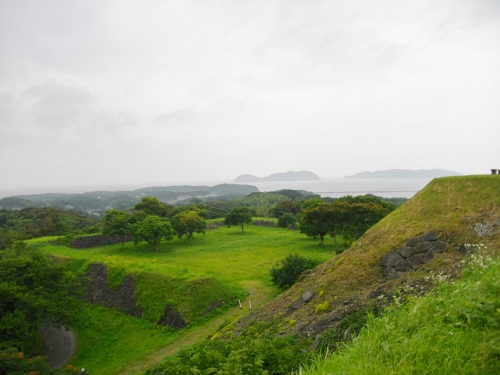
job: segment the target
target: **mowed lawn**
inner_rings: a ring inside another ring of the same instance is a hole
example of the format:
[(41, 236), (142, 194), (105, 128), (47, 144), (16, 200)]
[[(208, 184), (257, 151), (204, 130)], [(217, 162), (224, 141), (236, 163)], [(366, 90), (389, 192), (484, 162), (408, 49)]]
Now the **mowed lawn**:
[[(41, 249), (45, 252), (64, 257), (81, 260), (84, 267), (90, 262), (101, 262), (116, 269), (122, 269), (125, 274), (130, 271), (143, 271), (157, 273), (184, 279), (192, 279), (208, 276), (212, 276), (223, 282), (232, 283), (244, 280), (259, 280), (266, 284), (270, 283), (269, 271), (276, 262), (291, 253), (295, 253), (322, 263), (336, 254), (332, 239), (326, 239), (324, 248), (318, 246), (319, 240), (308, 237), (296, 230), (247, 225), (243, 234), (240, 227), (220, 227), (214, 230), (208, 230), (203, 234), (195, 234), (193, 241), (189, 242), (185, 237), (162, 242), (160, 246), (160, 251), (156, 252), (153, 246), (144, 242), (136, 246), (131, 242), (125, 244), (125, 249), (121, 249), (121, 244), (78, 250), (47, 244), (42, 245)], [(29, 241), (33, 243), (44, 241), (43, 238)]]

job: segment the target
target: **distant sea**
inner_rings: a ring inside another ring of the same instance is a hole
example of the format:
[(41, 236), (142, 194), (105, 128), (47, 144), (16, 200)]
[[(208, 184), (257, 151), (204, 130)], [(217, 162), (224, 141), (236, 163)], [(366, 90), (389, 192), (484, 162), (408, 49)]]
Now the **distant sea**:
[(262, 192), (276, 191), (282, 189), (304, 190), (312, 192), (324, 197), (330, 197), (337, 198), (347, 195), (358, 196), (356, 195), (373, 194), (381, 197), (392, 198), (400, 197), (403, 198), (410, 198), (427, 185), (433, 179), (429, 178), (407, 179), (354, 179), (333, 178), (310, 181), (278, 182), (259, 182), (247, 183), (255, 186)]
[[(309, 191), (324, 197), (332, 197), (336, 198), (348, 195), (356, 196), (357, 195), (372, 194), (383, 197), (392, 198), (397, 197), (410, 198), (429, 183), (432, 179), (428, 178), (418, 179), (355, 179), (333, 178), (326, 178), (321, 180), (307, 181), (271, 182), (259, 182), (247, 183), (247, 185), (254, 185), (262, 192), (276, 191), (282, 189), (304, 190)], [(32, 194), (55, 193), (81, 193), (95, 191), (99, 190), (106, 191), (132, 190), (145, 187), (158, 186), (195, 185), (203, 185), (212, 186), (223, 183), (233, 183), (230, 181), (222, 181), (211, 181), (167, 182), (152, 184), (144, 184), (105, 186), (55, 187), (50, 188), (46, 187), (40, 188), (34, 187), (22, 189), (0, 189), (0, 198), (17, 195)]]

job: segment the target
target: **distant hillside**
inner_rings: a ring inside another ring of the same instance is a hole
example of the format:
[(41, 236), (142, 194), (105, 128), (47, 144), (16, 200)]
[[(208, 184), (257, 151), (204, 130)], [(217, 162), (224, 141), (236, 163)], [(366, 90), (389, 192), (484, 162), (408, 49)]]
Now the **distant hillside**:
[(272, 174), (266, 177), (258, 177), (253, 175), (247, 174), (241, 175), (236, 178), (233, 182), (242, 183), (254, 182), (269, 181), (298, 181), (321, 180), (315, 173), (308, 171), (297, 171), (299, 172), (292, 171), (288, 171), (288, 172)]
[(203, 185), (199, 186), (190, 186), (186, 185), (178, 186), (156, 187), (147, 187), (130, 191), (99, 191), (69, 194), (57, 193), (22, 195), (0, 199), (0, 209), (17, 209), (32, 206), (44, 207), (49, 206), (64, 209), (71, 209), (93, 213), (104, 213), (107, 208), (130, 209), (145, 196), (153, 196), (166, 203), (174, 204), (187, 199), (198, 198), (230, 197), (247, 195), (259, 191), (257, 187), (251, 185), (235, 184), (220, 184), (211, 187)]
[(462, 175), (458, 172), (440, 169), (425, 170), (425, 169), (418, 170), (396, 169), (392, 169), (388, 170), (383, 170), (371, 172), (370, 171), (366, 171), (349, 176), (343, 178), (364, 179), (397, 179), (420, 178), (435, 178), (451, 176), (460, 176)]

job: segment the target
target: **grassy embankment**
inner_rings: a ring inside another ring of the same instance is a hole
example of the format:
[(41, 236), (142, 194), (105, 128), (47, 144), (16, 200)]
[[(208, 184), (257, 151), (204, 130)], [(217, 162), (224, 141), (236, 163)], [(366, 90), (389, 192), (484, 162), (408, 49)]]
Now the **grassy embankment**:
[[(403, 307), (397, 301), (379, 318), (369, 317), (368, 322), (357, 338), (330, 356), (320, 357), (301, 375), (368, 374), (500, 374), (500, 259), (479, 255), (473, 255), (464, 278), (451, 283), (446, 281), (440, 285), (431, 293), (423, 297), (410, 299)], [(438, 275), (433, 281), (440, 282)]]
[[(221, 313), (221, 308), (200, 318), (209, 303), (221, 299), (227, 300), (233, 296), (243, 299), (250, 288), (266, 290), (265, 302), (280, 292), (270, 283), (269, 270), (276, 261), (293, 252), (321, 262), (331, 258), (335, 253), (332, 241), (322, 248), (318, 247), (318, 241), (304, 236), (297, 231), (248, 225), (243, 234), (238, 227), (221, 227), (196, 236), (191, 244), (184, 238), (162, 243), (159, 252), (155, 252), (153, 247), (145, 243), (136, 246), (128, 242), (123, 250), (117, 245), (81, 250), (76, 250), (61, 246), (50, 245), (47, 238), (29, 241), (34, 244), (38, 243), (42, 251), (70, 259), (74, 271), (79, 274), (83, 273), (90, 263), (101, 262), (108, 265), (109, 286), (118, 287), (125, 275), (130, 274), (136, 278), (136, 297), (139, 305), (145, 309), (144, 319), (137, 319), (103, 307), (85, 306), (82, 310), (81, 324), (75, 328), (78, 341), (78, 353), (70, 362), (91, 369), (93, 374), (116, 374), (132, 362), (142, 361), (156, 351), (182, 337)], [(179, 332), (152, 324), (161, 317), (166, 303), (170, 303), (181, 312), (184, 319), (193, 323), (187, 328)]]

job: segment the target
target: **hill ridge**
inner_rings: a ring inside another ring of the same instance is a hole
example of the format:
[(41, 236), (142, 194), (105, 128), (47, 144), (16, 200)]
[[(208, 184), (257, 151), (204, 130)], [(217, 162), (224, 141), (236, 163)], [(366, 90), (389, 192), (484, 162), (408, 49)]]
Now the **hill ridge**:
[(272, 174), (265, 177), (258, 177), (250, 174), (246, 174), (238, 176), (233, 182), (242, 183), (265, 181), (300, 181), (321, 180), (315, 173), (308, 171), (304, 170), (302, 171), (295, 171), (281, 172)]

